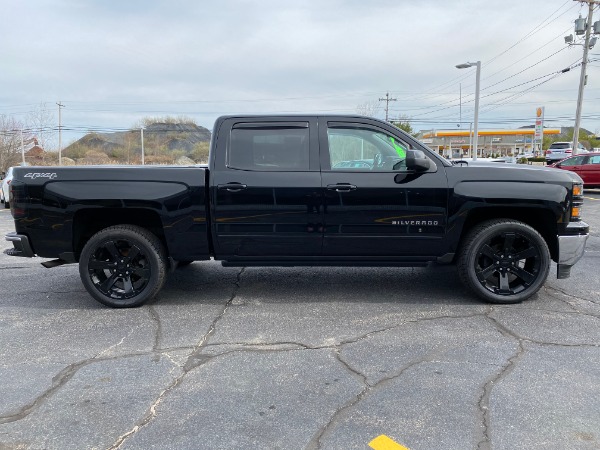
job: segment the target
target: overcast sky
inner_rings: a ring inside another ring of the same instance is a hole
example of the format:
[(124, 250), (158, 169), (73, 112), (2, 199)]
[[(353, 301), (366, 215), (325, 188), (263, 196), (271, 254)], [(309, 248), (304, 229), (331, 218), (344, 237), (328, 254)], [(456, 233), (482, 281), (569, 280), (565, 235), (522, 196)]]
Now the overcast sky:
[[(377, 101), (388, 93), (398, 101), (390, 102), (390, 118), (409, 116), (414, 129), (456, 129), (462, 119), (461, 127), (468, 129), (474, 114), (475, 68), (456, 70), (456, 63), (482, 61), (481, 81), (480, 129), (515, 128), (533, 123), (536, 106), (545, 106), (546, 127), (574, 126), (582, 46), (566, 47), (563, 36), (573, 32), (573, 23), (580, 13), (587, 16), (587, 6), (572, 0), (432, 0), (427, 2), (402, 0), (193, 1), (189, 0), (139, 1), (32, 0), (4, 2), (1, 18), (0, 113), (26, 122), (28, 114), (44, 105), (51, 112), (51, 126), (58, 126), (57, 101), (64, 103), (62, 118), (64, 144), (82, 136), (88, 130), (108, 131), (129, 128), (146, 116), (187, 116), (209, 129), (218, 115), (242, 113), (356, 113), (360, 105), (379, 106), (374, 116), (384, 118), (384, 102)], [(592, 131), (600, 130), (600, 42), (591, 53), (584, 102), (582, 126)], [(553, 76), (569, 66), (573, 70)], [(595, 20), (600, 20), (598, 7), (594, 13)]]

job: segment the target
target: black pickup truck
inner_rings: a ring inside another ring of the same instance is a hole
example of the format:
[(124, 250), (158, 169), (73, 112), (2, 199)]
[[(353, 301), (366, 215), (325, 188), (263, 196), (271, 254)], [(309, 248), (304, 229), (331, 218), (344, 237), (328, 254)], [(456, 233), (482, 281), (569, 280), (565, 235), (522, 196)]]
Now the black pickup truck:
[(557, 278), (568, 278), (572, 266), (582, 257), (589, 227), (581, 219), (583, 186), (580, 178), (571, 172), (535, 166), (504, 164), (452, 164), (410, 136), (390, 124), (370, 118), (350, 116), (228, 116), (217, 119), (212, 136), (209, 164), (189, 167), (146, 166), (62, 167), (15, 167), (9, 202), (17, 231), (5, 236), (15, 246), (5, 252), (13, 256), (57, 258), (43, 263), (47, 267), (78, 262), (81, 279), (88, 292), (101, 303), (114, 307), (138, 306), (158, 294), (168, 271), (191, 262), (213, 258), (228, 266), (422, 266), (433, 263), (456, 264), (461, 281), (484, 300), (496, 303), (518, 303), (536, 293), (547, 279), (552, 259), (557, 263)]

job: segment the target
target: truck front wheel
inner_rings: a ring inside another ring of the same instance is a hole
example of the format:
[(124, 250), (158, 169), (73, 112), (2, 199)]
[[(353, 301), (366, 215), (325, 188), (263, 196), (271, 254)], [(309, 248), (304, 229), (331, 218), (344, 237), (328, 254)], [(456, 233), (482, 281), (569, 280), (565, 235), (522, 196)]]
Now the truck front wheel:
[(79, 262), (79, 270), (81, 279), (87, 291), (98, 301), (107, 306), (119, 308), (139, 306), (155, 296), (164, 284), (166, 273), (166, 260), (164, 248), (160, 240), (153, 234), (143, 228), (132, 225), (120, 225), (107, 228), (93, 235), (83, 248)]
[(488, 302), (502, 304), (517, 303), (527, 299), (538, 291), (547, 279), (550, 265), (550, 252), (544, 239), (537, 231), (525, 223), (508, 219), (488, 220), (477, 225), (466, 235), (458, 260), (458, 271), (461, 281), (477, 295)]

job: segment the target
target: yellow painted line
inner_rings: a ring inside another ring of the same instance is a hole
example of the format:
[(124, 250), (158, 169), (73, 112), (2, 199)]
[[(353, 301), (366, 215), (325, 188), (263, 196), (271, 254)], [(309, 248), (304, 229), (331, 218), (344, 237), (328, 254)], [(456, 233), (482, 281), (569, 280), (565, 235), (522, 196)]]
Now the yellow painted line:
[(596, 201), (600, 200), (600, 198), (586, 197), (585, 195), (583, 198), (588, 200), (592, 200)]
[(368, 445), (375, 450), (409, 450), (408, 448), (394, 441), (386, 435), (381, 435), (371, 441)]

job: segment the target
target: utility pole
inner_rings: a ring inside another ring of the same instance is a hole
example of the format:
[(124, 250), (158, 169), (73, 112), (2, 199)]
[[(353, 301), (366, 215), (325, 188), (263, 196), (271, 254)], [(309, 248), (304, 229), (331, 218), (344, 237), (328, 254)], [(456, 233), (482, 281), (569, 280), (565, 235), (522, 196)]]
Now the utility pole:
[(389, 93), (386, 93), (386, 97), (384, 98), (379, 98), (379, 101), (385, 101), (386, 103), (385, 111), (386, 115), (385, 117), (386, 123), (388, 120), (389, 101), (397, 101), (397, 99), (395, 98), (390, 98)]
[(23, 131), (23, 127), (21, 127), (20, 132), (21, 145), (22, 161), (22, 165), (25, 166), (25, 155), (24, 146)]
[(59, 139), (59, 166), (63, 165), (62, 164), (62, 142), (61, 129), (62, 131), (61, 122), (61, 108), (65, 106), (60, 101), (56, 103), (58, 106), (58, 119), (59, 125), (58, 123)]
[(578, 145), (579, 143), (579, 134), (582, 111), (583, 95), (586, 78), (586, 71), (588, 60), (588, 53), (590, 45), (590, 37), (592, 26), (592, 19), (594, 6), (600, 3), (598, 0), (576, 0), (584, 3), (588, 3), (588, 7), (589, 7), (585, 30), (585, 40), (583, 45), (584, 49), (583, 54), (580, 77), (578, 96), (575, 121), (573, 137), (573, 143), (572, 154), (575, 155), (579, 153)]
[(145, 164), (144, 157), (144, 133), (143, 135), (144, 128), (142, 127), (140, 128), (141, 132), (141, 164), (143, 165)]

